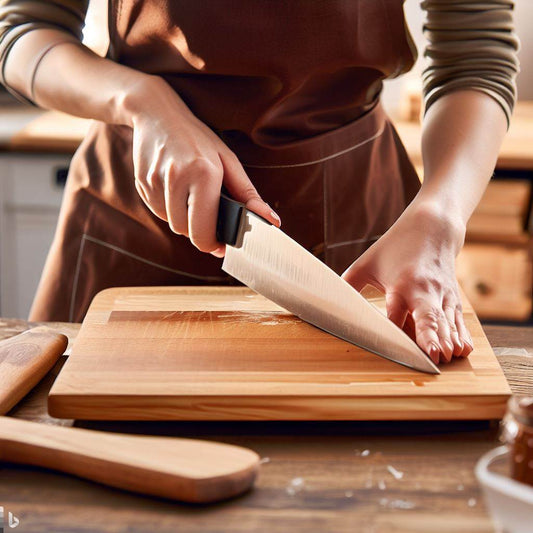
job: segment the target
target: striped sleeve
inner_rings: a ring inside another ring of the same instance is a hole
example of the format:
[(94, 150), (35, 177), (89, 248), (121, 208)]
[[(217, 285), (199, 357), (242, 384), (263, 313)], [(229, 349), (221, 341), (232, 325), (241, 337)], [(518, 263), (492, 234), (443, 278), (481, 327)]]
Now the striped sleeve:
[(54, 0), (50, 1), (28, 0), (0, 0), (0, 82), (17, 98), (27, 102), (28, 98), (8, 86), (5, 79), (5, 64), (10, 51), (18, 39), (32, 30), (42, 28), (51, 28), (64, 31), (81, 41), (85, 17), (88, 6), (88, 0)]
[(514, 30), (513, 18), (514, 0), (425, 0), (421, 4), (426, 13), (424, 33), (428, 41), (425, 52), (428, 63), (423, 73), (423, 86), (426, 111), (439, 98), (445, 94), (458, 89), (474, 89), (485, 93), (494, 99), (502, 108), (509, 122), (516, 98), (516, 77), (519, 68), (517, 54), (519, 43)]

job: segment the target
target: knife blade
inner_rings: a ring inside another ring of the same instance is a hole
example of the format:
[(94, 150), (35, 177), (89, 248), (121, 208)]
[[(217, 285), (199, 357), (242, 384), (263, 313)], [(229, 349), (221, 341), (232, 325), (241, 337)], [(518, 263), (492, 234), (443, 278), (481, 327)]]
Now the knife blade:
[(228, 274), (305, 321), (337, 337), (387, 359), (419, 371), (440, 375), (439, 369), (408, 335), (385, 316), (356, 290), (326, 265), (278, 228), (249, 210), (242, 204), (222, 193), (220, 201), (217, 223), (217, 239), (227, 245), (222, 268)]

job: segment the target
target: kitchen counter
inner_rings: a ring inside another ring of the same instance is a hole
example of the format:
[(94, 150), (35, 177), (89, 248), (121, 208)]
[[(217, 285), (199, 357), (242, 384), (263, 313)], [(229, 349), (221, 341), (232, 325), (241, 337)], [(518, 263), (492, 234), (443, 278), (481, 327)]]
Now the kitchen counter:
[[(356, 423), (352, 422), (306, 423), (243, 422), (239, 423), (147, 422), (140, 423), (86, 422), (53, 419), (46, 413), (46, 394), (64, 362), (60, 361), (39, 386), (11, 412), (10, 416), (51, 424), (70, 425), (112, 431), (197, 437), (243, 445), (255, 449), (265, 460), (255, 489), (239, 498), (211, 506), (188, 505), (131, 494), (65, 475), (32, 467), (1, 464), (0, 505), (20, 518), (20, 532), (65, 531), (73, 532), (110, 531), (145, 532), (149, 531), (286, 532), (342, 532), (359, 533), (432, 532), (483, 533), (493, 531), (473, 471), (475, 463), (484, 452), (498, 445), (497, 423)], [(533, 328), (487, 326), (485, 330), (514, 392), (533, 395)], [(0, 340), (27, 329), (30, 324), (21, 320), (0, 319)], [(48, 324), (74, 339), (79, 329), (76, 324)], [(387, 466), (395, 468), (396, 476), (392, 475)]]
[(0, 151), (8, 152), (55, 153), (73, 154), (83, 139), (92, 121), (75, 117), (56, 111), (47, 111), (33, 107), (15, 106), (13, 107), (0, 107)]
[[(73, 153), (81, 142), (89, 126), (91, 121), (77, 118), (55, 111), (43, 111), (36, 108), (26, 108), (22, 107), (13, 109), (0, 107), (0, 124), (0, 150), (8, 151)], [(510, 129), (502, 145), (497, 164), (498, 168), (530, 170), (533, 168), (533, 102), (523, 101), (517, 103)], [(420, 146), (421, 130), (420, 123), (395, 120), (394, 123), (415, 166), (421, 167), (422, 161)]]

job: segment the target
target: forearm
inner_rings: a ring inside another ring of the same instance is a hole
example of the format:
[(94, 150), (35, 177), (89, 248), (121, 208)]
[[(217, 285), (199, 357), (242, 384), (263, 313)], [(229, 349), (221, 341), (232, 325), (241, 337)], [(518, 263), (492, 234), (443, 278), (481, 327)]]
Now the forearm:
[(429, 202), (455, 228), (461, 239), (468, 220), (481, 198), (494, 169), (501, 144), (507, 128), (506, 117), (500, 105), (488, 95), (474, 90), (461, 90), (444, 95), (430, 107), (426, 114), (423, 125), (422, 148), (424, 171), (424, 182), (416, 201)]
[[(5, 77), (8, 84), (16, 90), (33, 99), (41, 107), (59, 110), (79, 117), (95, 119), (110, 123), (132, 125), (135, 113), (142, 102), (148, 98), (151, 85), (157, 85), (157, 81), (154, 77), (98, 56), (66, 33), (52, 29), (37, 29), (26, 34), (17, 41), (10, 52), (5, 67)], [(44, 55), (35, 69), (35, 59), (52, 46)]]
[[(224, 186), (235, 199), (273, 224), (279, 227), (280, 219), (260, 197), (237, 158), (215, 133), (192, 113), (174, 90), (160, 77), (146, 74), (99, 57), (65, 34), (66, 42), (49, 49), (50, 44), (62, 36), (60, 31), (44, 30), (33, 30), (16, 41), (8, 57), (6, 80), (11, 87), (34, 100), (38, 105), (63, 111), (74, 115), (132, 127), (132, 158), (133, 168), (132, 185), (136, 187), (140, 197), (154, 215), (168, 222), (171, 230), (177, 234), (187, 236), (198, 249), (222, 257), (225, 249), (216, 239), (216, 225), (221, 187)], [(35, 73), (33, 87), (26, 74), (32, 70), (35, 54), (39, 55), (48, 48)]]

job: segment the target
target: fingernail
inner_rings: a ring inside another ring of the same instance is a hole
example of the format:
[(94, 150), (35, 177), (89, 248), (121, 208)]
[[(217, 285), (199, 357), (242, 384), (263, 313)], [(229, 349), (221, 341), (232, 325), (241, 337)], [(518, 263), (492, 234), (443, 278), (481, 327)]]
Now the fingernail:
[(432, 342), (429, 346), (429, 355), (432, 360), (434, 363), (438, 363), (439, 359), (439, 355), (440, 351), (439, 347), (437, 347), (437, 345), (433, 343)]
[(454, 349), (453, 343), (449, 340), (446, 340), (445, 343), (446, 346), (452, 353)]

